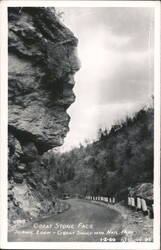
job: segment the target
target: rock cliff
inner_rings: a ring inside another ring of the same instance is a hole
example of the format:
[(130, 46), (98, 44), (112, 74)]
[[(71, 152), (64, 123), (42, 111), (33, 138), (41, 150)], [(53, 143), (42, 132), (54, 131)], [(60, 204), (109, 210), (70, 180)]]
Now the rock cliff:
[[(36, 216), (41, 210), (52, 211), (55, 204), (55, 198), (53, 191), (54, 181), (50, 179), (52, 171), (45, 163), (41, 155), (48, 150), (54, 147), (62, 145), (65, 136), (69, 129), (68, 125), (70, 118), (66, 111), (68, 107), (72, 104), (75, 98), (72, 89), (74, 85), (74, 74), (79, 68), (79, 63), (76, 52), (77, 45), (78, 41), (71, 31), (62, 24), (59, 19), (54, 8), (28, 7), (10, 7), (8, 10), (8, 50), (9, 54), (8, 59), (8, 127), (9, 167), (8, 171), (9, 179), (9, 217), (15, 217), (17, 213), (23, 217), (28, 213)], [(46, 198), (50, 203), (46, 203), (47, 208), (42, 204)]]

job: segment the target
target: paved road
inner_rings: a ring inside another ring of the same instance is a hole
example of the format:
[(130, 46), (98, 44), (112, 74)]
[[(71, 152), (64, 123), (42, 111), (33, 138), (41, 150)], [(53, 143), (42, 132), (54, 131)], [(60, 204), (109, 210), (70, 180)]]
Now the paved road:
[(65, 242), (69, 241), (90, 242), (96, 242), (101, 241), (101, 237), (104, 240), (109, 241), (110, 238), (115, 238), (116, 241), (120, 241), (120, 235), (115, 235), (122, 230), (121, 226), (123, 218), (121, 216), (117, 211), (111, 209), (104, 205), (97, 204), (83, 200), (70, 199), (68, 202), (71, 206), (69, 210), (63, 213), (46, 218), (33, 223), (29, 226), (24, 227), (14, 232), (8, 234), (8, 241), (15, 241), (46, 242)]

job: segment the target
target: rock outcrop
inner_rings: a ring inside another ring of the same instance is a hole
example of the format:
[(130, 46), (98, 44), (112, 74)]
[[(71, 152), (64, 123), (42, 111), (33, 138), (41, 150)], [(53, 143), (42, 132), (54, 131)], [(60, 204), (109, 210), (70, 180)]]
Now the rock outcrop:
[(153, 203), (153, 184), (151, 183), (143, 183), (139, 184), (134, 187), (133, 188), (129, 187), (129, 195), (133, 197), (137, 197), (144, 198), (145, 200), (150, 202)]
[[(54, 8), (28, 7), (10, 7), (8, 10), (8, 23), (9, 27), (8, 38), (8, 49), (9, 53), (8, 64), (8, 136), (9, 140), (8, 144), (9, 150), (9, 168), (8, 172), (9, 178), (9, 205), (10, 213), (16, 206), (22, 209), (22, 213), (24, 217), (23, 201), (22, 196), (24, 195), (26, 201), (37, 199), (37, 207), (43, 207), (42, 202), (46, 199), (50, 200), (51, 205), (48, 206), (45, 212), (55, 205), (54, 193), (50, 190), (54, 184), (50, 177), (52, 170), (48, 165), (44, 164), (41, 155), (48, 150), (52, 148), (63, 144), (63, 140), (68, 130), (69, 116), (66, 112), (67, 108), (72, 104), (75, 98), (72, 90), (74, 85), (74, 74), (79, 68), (79, 63), (76, 52), (77, 45), (78, 41), (71, 31), (62, 24), (59, 19)], [(32, 202), (31, 205), (34, 211), (36, 202)], [(16, 199), (19, 204), (13, 205)], [(26, 203), (25, 207), (30, 207)], [(16, 193), (22, 194), (16, 196)], [(38, 212), (32, 212), (34, 215)]]

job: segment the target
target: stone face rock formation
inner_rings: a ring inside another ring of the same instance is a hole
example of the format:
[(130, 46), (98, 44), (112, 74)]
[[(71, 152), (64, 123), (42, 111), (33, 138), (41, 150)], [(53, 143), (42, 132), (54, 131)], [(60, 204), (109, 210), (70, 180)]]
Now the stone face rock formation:
[[(41, 155), (48, 150), (54, 147), (62, 145), (65, 136), (69, 129), (68, 124), (70, 119), (66, 111), (75, 99), (72, 89), (74, 85), (74, 74), (79, 68), (79, 63), (76, 52), (77, 45), (78, 41), (71, 31), (62, 24), (59, 19), (54, 8), (32, 7), (10, 7), (8, 10), (8, 49), (9, 53), (8, 62), (8, 136), (9, 140), (8, 144), (9, 150), (9, 185), (10, 195), (9, 201), (12, 201), (11, 207), (13, 208), (13, 200), (18, 199), (15, 188), (23, 190), (25, 195), (28, 189), (38, 190), (39, 197), (34, 198), (39, 202), (43, 201), (45, 194), (48, 198), (51, 194), (50, 188), (47, 184), (50, 176), (51, 169), (46, 165), (44, 165)], [(22, 198), (19, 202), (23, 210)], [(18, 187), (18, 185), (23, 185), (23, 187)]]

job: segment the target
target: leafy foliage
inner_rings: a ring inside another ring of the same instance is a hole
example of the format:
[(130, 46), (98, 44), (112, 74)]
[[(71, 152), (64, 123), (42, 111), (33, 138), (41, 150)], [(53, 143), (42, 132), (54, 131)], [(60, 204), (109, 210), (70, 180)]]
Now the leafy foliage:
[(127, 188), (143, 182), (153, 182), (153, 133), (154, 111), (152, 107), (142, 109), (132, 117), (128, 117), (124, 120), (112, 126), (111, 130), (103, 129), (98, 130), (98, 139), (92, 143), (88, 143), (86, 146), (80, 145), (80, 147), (72, 149), (71, 151), (62, 154), (58, 153), (52, 156), (55, 161), (51, 160), (51, 164), (53, 163), (55, 170), (55, 179), (58, 184), (60, 193), (63, 192), (71, 194), (78, 194), (82, 196), (87, 194), (94, 195), (115, 195), (121, 199), (123, 193), (126, 193)]

